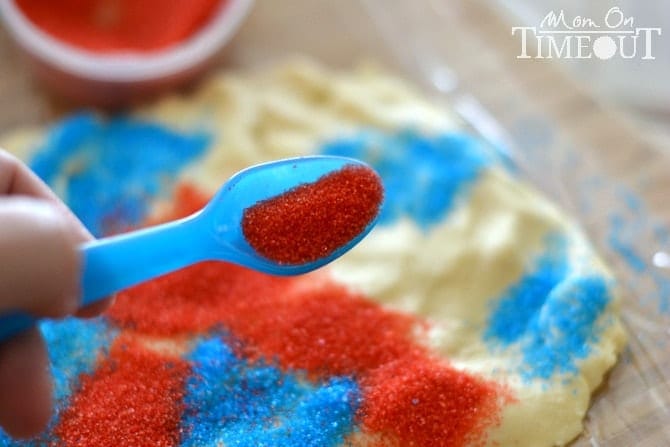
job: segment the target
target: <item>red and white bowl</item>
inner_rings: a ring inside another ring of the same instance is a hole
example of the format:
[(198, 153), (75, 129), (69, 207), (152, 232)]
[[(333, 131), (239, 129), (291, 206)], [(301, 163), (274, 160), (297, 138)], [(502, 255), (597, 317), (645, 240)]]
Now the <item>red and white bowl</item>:
[(124, 105), (186, 83), (199, 75), (206, 69), (213, 58), (229, 41), (250, 11), (254, 0), (231, 0), (223, 1), (213, 17), (191, 37), (170, 48), (153, 52), (101, 54), (73, 46), (56, 39), (43, 31), (26, 17), (13, 0), (1, 0), (0, 5), (0, 15), (10, 34), (25, 53), (36, 76), (53, 91), (78, 103), (105, 106), (115, 106)]

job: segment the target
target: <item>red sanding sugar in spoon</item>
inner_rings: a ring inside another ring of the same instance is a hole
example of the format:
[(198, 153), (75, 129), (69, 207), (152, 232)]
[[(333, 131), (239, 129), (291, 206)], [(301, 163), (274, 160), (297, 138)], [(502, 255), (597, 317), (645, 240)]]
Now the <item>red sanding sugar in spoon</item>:
[(353, 164), (319, 178), (316, 182), (300, 185), (278, 196), (257, 203), (244, 211), (242, 222), (242, 231), (249, 244), (261, 255), (280, 264), (301, 264), (311, 262), (329, 255), (359, 235), (378, 214), (383, 198), (383, 188), (379, 176), (370, 168)]

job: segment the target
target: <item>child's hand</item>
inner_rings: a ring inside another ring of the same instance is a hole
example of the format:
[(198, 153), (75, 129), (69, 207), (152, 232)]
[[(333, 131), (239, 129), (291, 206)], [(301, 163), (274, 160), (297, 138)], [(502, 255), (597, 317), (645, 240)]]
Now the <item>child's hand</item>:
[[(97, 304), (78, 313), (80, 266), (78, 245), (93, 238), (80, 222), (43, 182), (17, 159), (0, 149), (0, 314), (12, 310), (22, 310), (40, 317), (61, 317), (76, 313), (82, 317), (98, 314), (108, 303)], [(0, 344), (0, 424), (11, 436), (27, 437), (38, 433), (45, 428), (52, 411), (52, 389), (45, 344), (38, 330), (34, 328)]]

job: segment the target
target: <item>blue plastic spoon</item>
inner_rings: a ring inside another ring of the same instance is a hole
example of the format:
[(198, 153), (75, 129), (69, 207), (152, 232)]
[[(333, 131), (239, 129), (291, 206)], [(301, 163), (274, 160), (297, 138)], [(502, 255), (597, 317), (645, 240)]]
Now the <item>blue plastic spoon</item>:
[[(348, 165), (366, 165), (360, 161), (344, 157), (324, 156), (310, 156), (283, 160), (257, 165), (239, 172), (223, 185), (206, 207), (191, 216), (175, 221), (117, 236), (99, 239), (81, 246), (83, 265), (81, 288), (82, 293), (81, 306), (86, 306), (120, 290), (200, 261), (217, 260), (232, 262), (259, 271), (277, 275), (296, 275), (314, 270), (336, 259), (353, 247), (370, 231), (376, 222), (376, 218), (356, 237), (330, 254), (315, 261), (297, 265), (282, 265), (260, 256), (247, 242), (242, 232), (241, 225), (244, 210), (265, 199), (277, 196), (301, 184), (314, 182), (326, 174), (339, 170)], [(0, 317), (0, 341), (35, 325), (37, 319), (23, 312), (11, 312)]]

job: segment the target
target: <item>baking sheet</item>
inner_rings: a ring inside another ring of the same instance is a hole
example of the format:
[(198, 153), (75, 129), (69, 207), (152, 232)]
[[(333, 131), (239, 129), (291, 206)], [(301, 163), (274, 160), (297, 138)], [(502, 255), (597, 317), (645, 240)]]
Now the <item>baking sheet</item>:
[[(670, 440), (670, 354), (667, 342), (670, 332), (670, 208), (666, 204), (670, 189), (670, 161), (648, 144), (612, 111), (592, 100), (547, 61), (515, 59), (518, 43), (511, 34), (509, 26), (485, 0), (424, 0), (390, 3), (384, 0), (352, 0), (341, 2), (282, 1), (258, 0), (250, 18), (219, 63), (227, 69), (252, 69), (272, 64), (295, 54), (307, 54), (331, 66), (347, 68), (369, 58), (411, 79), (428, 95), (453, 107), (472, 128), (508, 154), (524, 174), (580, 221), (617, 274), (625, 293), (624, 320), (630, 334), (630, 345), (596, 397), (587, 419), (585, 432), (574, 444), (578, 446), (667, 446)], [(0, 49), (0, 132), (19, 126), (44, 124), (73, 109), (70, 105), (53, 100), (29, 80), (17, 54), (1, 30)]]

